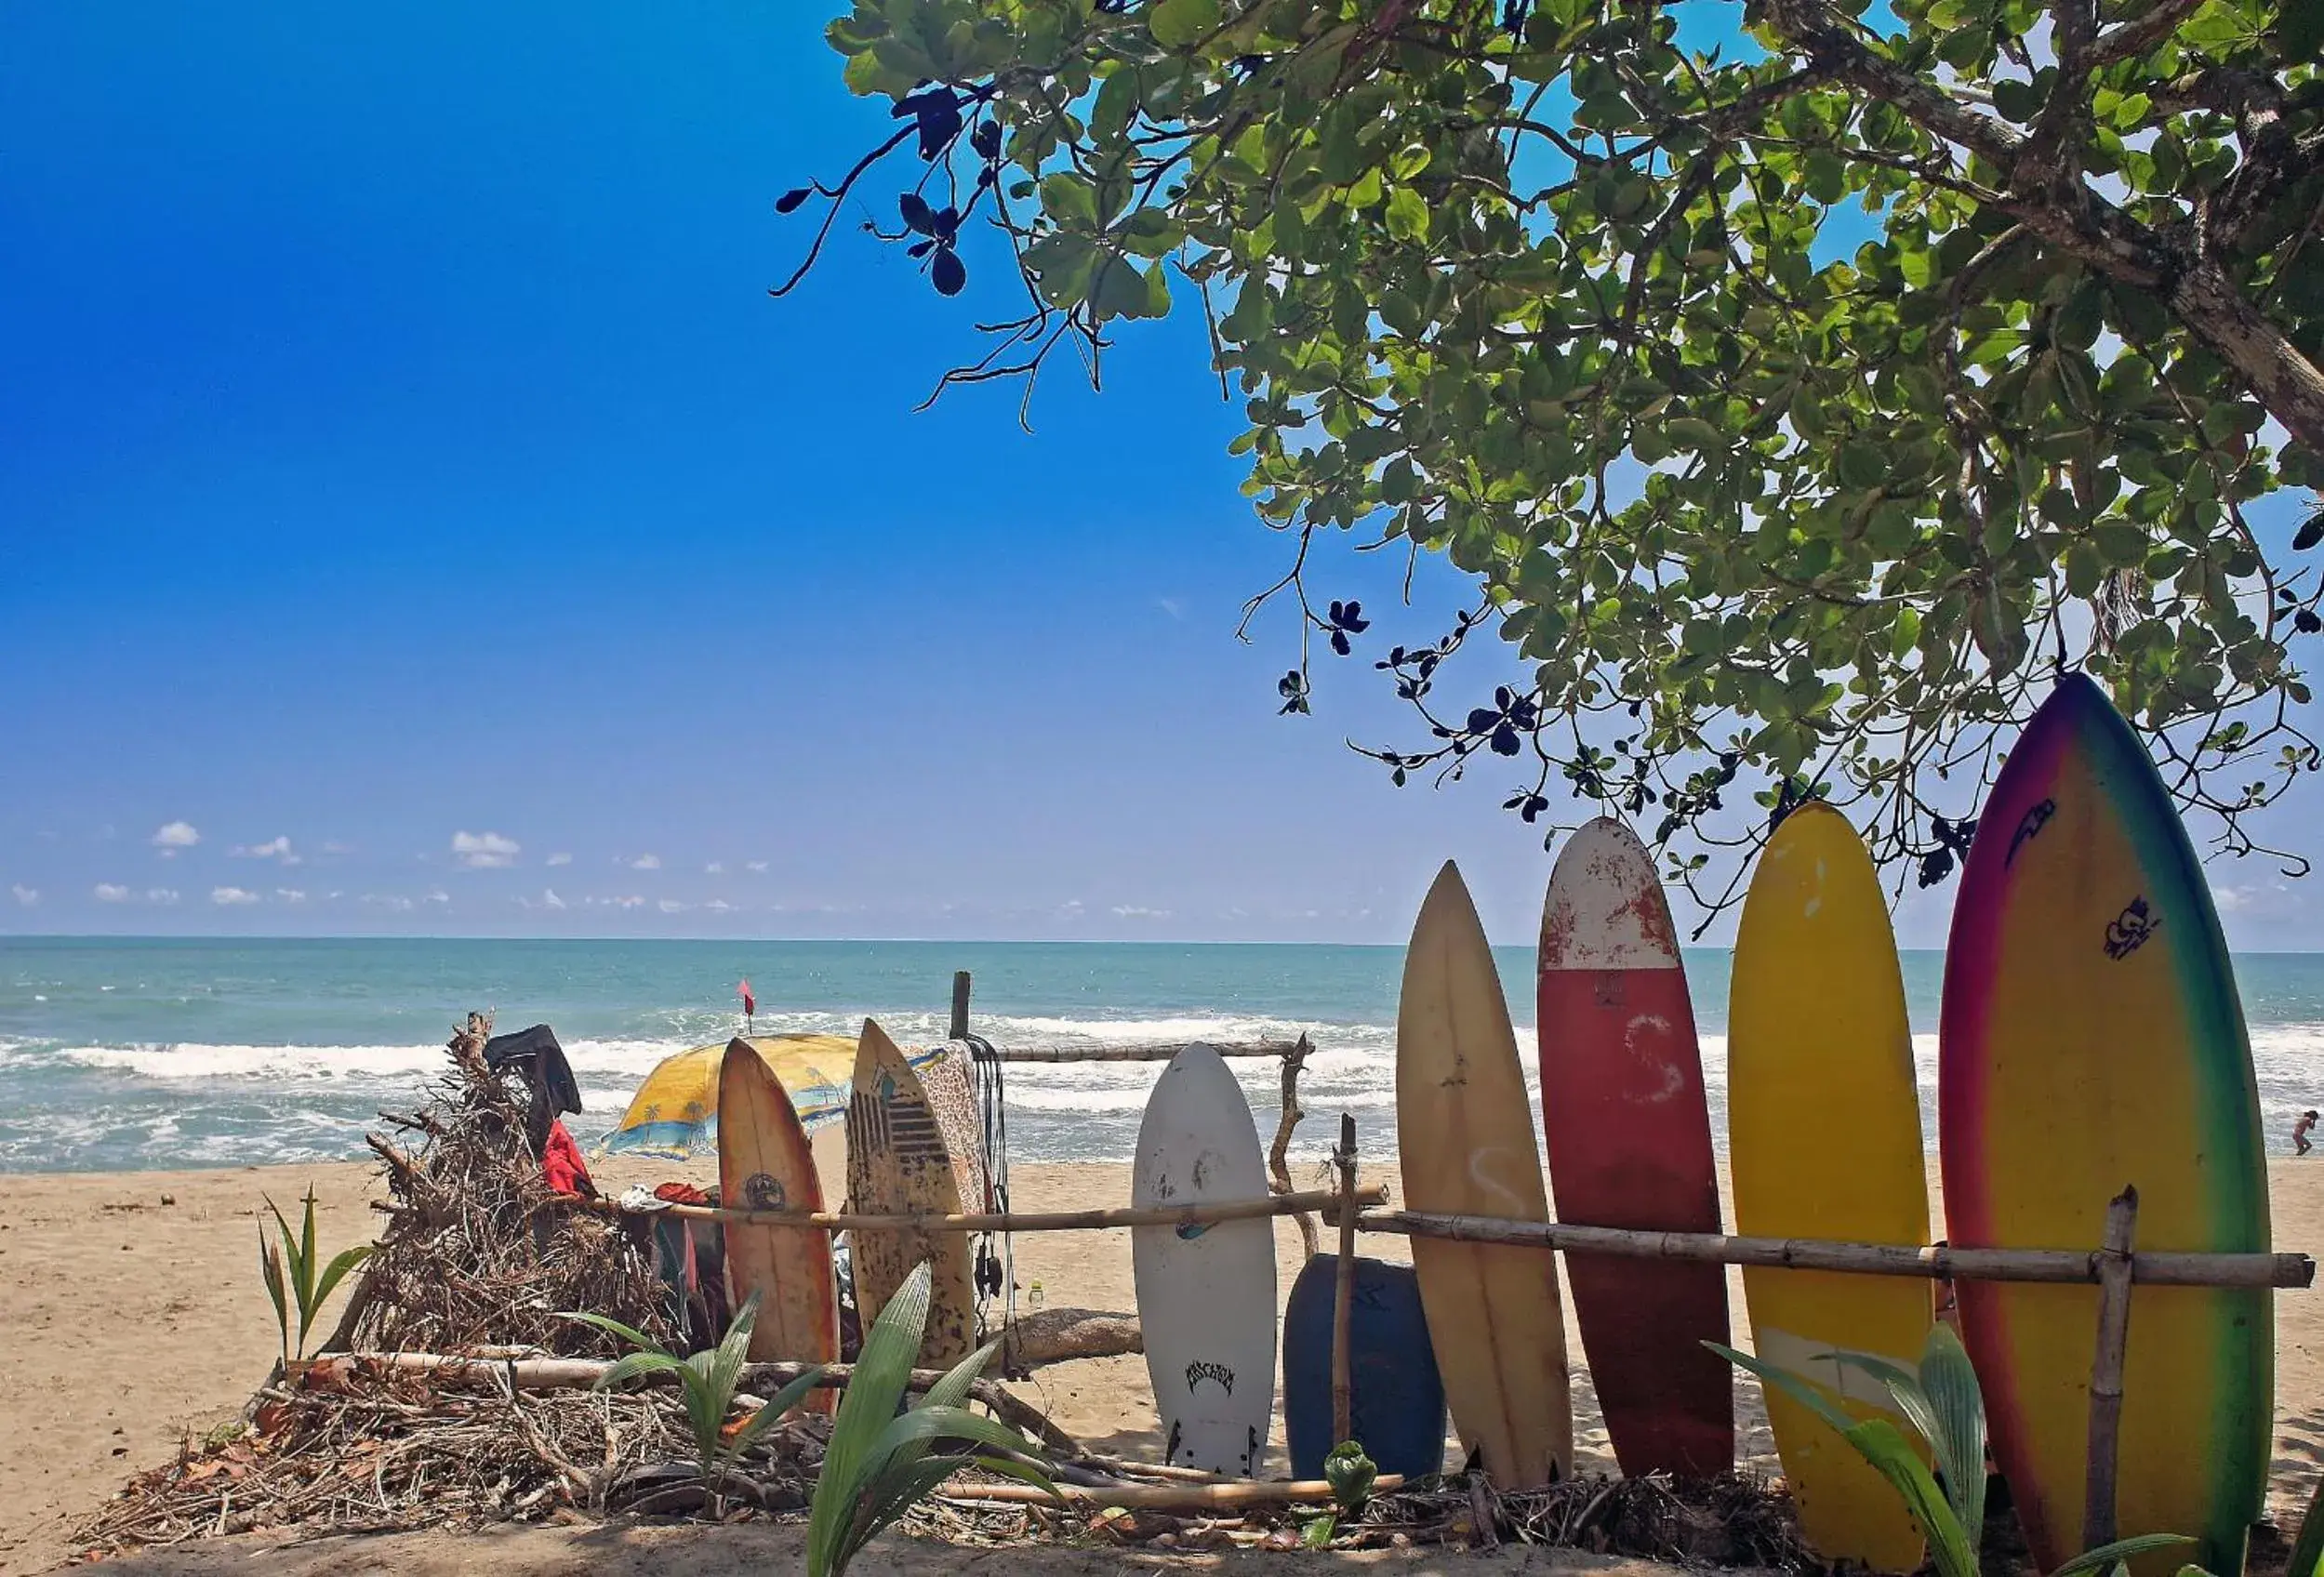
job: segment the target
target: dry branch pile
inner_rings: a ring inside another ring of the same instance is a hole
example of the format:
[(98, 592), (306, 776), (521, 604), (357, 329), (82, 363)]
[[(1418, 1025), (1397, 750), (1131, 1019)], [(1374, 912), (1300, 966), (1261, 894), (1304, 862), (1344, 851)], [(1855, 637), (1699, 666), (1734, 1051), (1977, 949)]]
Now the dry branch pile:
[(663, 1291), (644, 1252), (617, 1221), (558, 1206), (543, 1178), (536, 1140), (528, 1132), (528, 1092), (520, 1078), (487, 1068), (483, 1053), (492, 1027), (488, 1016), (472, 1014), (448, 1044), (450, 1063), (412, 1114), (381, 1113), (397, 1137), (366, 1136), (384, 1164), (390, 1221), (326, 1351), (378, 1349), (455, 1353), (481, 1346), (525, 1346), (564, 1355), (615, 1355), (618, 1345), (603, 1333), (560, 1317), (560, 1311), (581, 1309), (613, 1317), (667, 1341), (674, 1336)]
[[(295, 1528), (312, 1534), (547, 1518), (570, 1507), (590, 1514), (691, 1512), (707, 1501), (682, 1411), (673, 1393), (522, 1392), (441, 1389), (423, 1378), (325, 1363), (296, 1385), (271, 1385), (255, 1396), (248, 1423), (189, 1446), (178, 1461), (135, 1478), (102, 1507), (82, 1535), (90, 1554), (258, 1530)], [(804, 1423), (771, 1430), (720, 1491), (729, 1504), (787, 1509), (802, 1506), (822, 1451), (817, 1427)]]

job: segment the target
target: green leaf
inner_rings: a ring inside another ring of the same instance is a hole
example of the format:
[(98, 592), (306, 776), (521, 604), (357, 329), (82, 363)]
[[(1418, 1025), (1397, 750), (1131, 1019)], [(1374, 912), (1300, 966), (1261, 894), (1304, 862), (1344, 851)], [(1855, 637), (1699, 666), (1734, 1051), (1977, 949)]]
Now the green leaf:
[(1140, 84), (1138, 69), (1126, 63), (1120, 66), (1106, 77), (1091, 111), (1089, 125), (1092, 136), (1101, 142), (1109, 142), (1124, 135), (1137, 107)]
[(1152, 315), (1149, 278), (1125, 258), (1108, 258), (1099, 268), (1090, 298), (1090, 304), (1099, 323), (1114, 318), (1139, 318)]
[(1418, 192), (1409, 187), (1399, 187), (1388, 195), (1386, 207), (1386, 227), (1391, 237), (1401, 241), (1414, 243), (1426, 242), (1429, 232), (1429, 215), (1427, 204)]
[(261, 1279), (276, 1314), (281, 1332), (285, 1363), (289, 1362), (291, 1332), (283, 1268), (278, 1252), (269, 1240), (264, 1226), (261, 1223), (259, 1228)]
[(2324, 1479), (2320, 1478), (2312, 1495), (2292, 1547), (2285, 1577), (2324, 1577)]
[(1066, 170), (1044, 177), (1040, 186), (1042, 209), (1049, 218), (1063, 225), (1095, 228), (1098, 221), (1097, 193), (1093, 183), (1080, 175)]
[(647, 1351), (659, 1352), (664, 1350), (651, 1337), (635, 1328), (605, 1316), (584, 1311), (561, 1311), (561, 1318), (605, 1331), (631, 1345)]
[(599, 1378), (594, 1388), (611, 1390), (644, 1375), (673, 1372), (684, 1367), (684, 1359), (665, 1351), (650, 1350), (628, 1353), (609, 1366)]
[(2125, 1538), (2086, 1551), (2065, 1563), (2051, 1573), (2049, 1577), (2078, 1577), (2137, 1556), (2167, 1548), (2196, 1544), (2197, 1540), (2189, 1536), (2156, 1533)]
[(1184, 48), (1217, 29), (1221, 24), (1221, 0), (1157, 0), (1149, 14), (1149, 26), (1155, 42), (1168, 48)]
[(1928, 1469), (1899, 1430), (1882, 1418), (1856, 1423), (1844, 1437), (1901, 1495), (1907, 1512), (1929, 1543), (1931, 1558), (1941, 1577), (1980, 1577), (1977, 1544), (1959, 1521)]
[(346, 1250), (333, 1259), (317, 1283), (315, 1300), (318, 1310), (324, 1305), (345, 1276), (370, 1257), (375, 1251), (375, 1245), (356, 1245)]
[(764, 1431), (797, 1407), (817, 1388), (819, 1381), (828, 1371), (827, 1366), (817, 1365), (783, 1386), (758, 1410), (727, 1441), (726, 1448), (730, 1457), (739, 1460)]
[(1976, 1535), (1984, 1529), (1986, 1483), (1987, 1426), (1981, 1389), (1969, 1357), (1952, 1328), (1940, 1321), (1933, 1324), (1925, 1344), (1920, 1367), (1920, 1386), (1938, 1428), (1929, 1438), (1946, 1478), (1947, 1491), (1963, 1527)]
[(1142, 208), (1130, 215), (1113, 232), (1127, 251), (1148, 258), (1161, 258), (1173, 250), (1184, 240), (1184, 228), (1164, 210), (1157, 208)]
[(853, 1376), (842, 1398), (811, 1504), (808, 1537), (809, 1577), (830, 1577), (843, 1559), (842, 1549), (867, 1486), (862, 1473), (870, 1455), (904, 1395), (924, 1334), (932, 1286), (930, 1267), (924, 1260), (910, 1273), (878, 1315), (863, 1341)]

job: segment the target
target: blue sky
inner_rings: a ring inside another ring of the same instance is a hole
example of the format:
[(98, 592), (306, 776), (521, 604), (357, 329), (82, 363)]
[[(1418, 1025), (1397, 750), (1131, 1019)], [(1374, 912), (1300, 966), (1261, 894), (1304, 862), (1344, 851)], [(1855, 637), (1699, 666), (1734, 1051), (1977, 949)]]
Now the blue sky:
[[(1020, 432), (1014, 388), (960, 391), (913, 415), (937, 373), (968, 348), (973, 302), (941, 302), (888, 250), (848, 236), (799, 296), (768, 299), (803, 237), (773, 198), (845, 164), (890, 123), (843, 92), (815, 7), (694, 4), (642, 8), (418, 6), (383, 12), (59, 6), (13, 15), (0, 73), (0, 931), (1400, 939), (1438, 861), (1459, 857), (1499, 939), (1529, 936), (1548, 868), (1537, 837), (1497, 806), (1513, 783), (1493, 769), (1454, 791), (1396, 790), (1342, 743), (1412, 738), (1365, 663), (1326, 668), (1314, 719), (1274, 716), (1296, 630), (1281, 616), (1233, 640), (1240, 601), (1281, 572), (1285, 548), (1251, 516), (1197, 321), (1144, 328), (1110, 352), (1103, 395), (1053, 374)], [(1425, 565), (1410, 616), (1389, 612), (1399, 565), (1343, 557), (1332, 584), (1385, 616), (1372, 642), (1437, 630), (1466, 594), (1449, 570)], [(2240, 941), (2313, 945), (2305, 901), (2251, 862), (2218, 872)], [(1908, 908), (1906, 940), (1938, 938), (1941, 905)]]

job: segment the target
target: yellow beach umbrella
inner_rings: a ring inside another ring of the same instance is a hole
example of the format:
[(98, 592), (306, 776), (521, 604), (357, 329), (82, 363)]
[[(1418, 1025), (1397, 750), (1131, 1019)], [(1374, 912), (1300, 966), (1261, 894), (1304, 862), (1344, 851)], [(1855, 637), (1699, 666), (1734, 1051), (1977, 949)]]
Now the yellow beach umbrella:
[[(675, 1054), (659, 1064), (639, 1086), (621, 1121), (602, 1145), (601, 1150), (683, 1160), (714, 1141), (720, 1070), (726, 1044), (719, 1043)], [(848, 1102), (857, 1047), (854, 1039), (830, 1035), (784, 1035), (750, 1040), (792, 1100), (803, 1126), (811, 1131), (842, 1119)]]

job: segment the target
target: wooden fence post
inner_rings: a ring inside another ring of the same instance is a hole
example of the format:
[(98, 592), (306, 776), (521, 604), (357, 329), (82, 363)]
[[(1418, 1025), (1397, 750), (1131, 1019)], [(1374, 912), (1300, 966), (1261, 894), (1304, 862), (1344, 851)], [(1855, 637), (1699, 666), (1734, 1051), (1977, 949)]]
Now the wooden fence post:
[(972, 978), (970, 972), (959, 971), (954, 974), (952, 984), (948, 1039), (956, 1041), (963, 1040), (968, 1035), (969, 1011)]
[(2124, 1367), (2133, 1266), (2132, 1253), (2138, 1201), (2136, 1186), (2128, 1186), (2108, 1204), (2100, 1263), (2097, 1337), (2090, 1384), (2090, 1410), (2083, 1548), (2094, 1548), (2117, 1538), (2117, 1475)]
[(1354, 1117), (1343, 1112), (1339, 1145), (1333, 1158), (1338, 1172), (1339, 1237), (1335, 1294), (1332, 1375), (1335, 1446), (1352, 1438), (1352, 1397), (1350, 1339), (1356, 1210), (1357, 1147)]

